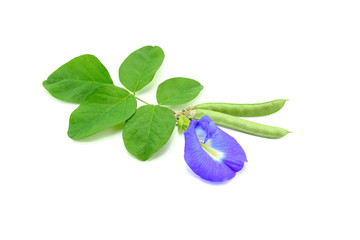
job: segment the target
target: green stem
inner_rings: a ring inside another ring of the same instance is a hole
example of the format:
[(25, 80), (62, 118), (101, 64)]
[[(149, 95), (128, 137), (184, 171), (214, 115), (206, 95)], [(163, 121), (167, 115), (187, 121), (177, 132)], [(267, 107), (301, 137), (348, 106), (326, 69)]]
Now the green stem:
[(135, 98), (140, 101), (148, 105), (150, 105), (150, 104), (139, 98), (134, 95)]

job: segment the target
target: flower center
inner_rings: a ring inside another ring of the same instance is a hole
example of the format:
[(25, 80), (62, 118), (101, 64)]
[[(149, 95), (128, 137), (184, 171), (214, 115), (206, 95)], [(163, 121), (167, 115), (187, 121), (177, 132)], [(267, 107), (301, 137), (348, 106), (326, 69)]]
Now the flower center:
[(202, 147), (215, 161), (220, 162), (221, 162), (221, 158), (223, 154), (220, 152), (212, 148), (211, 149), (211, 144), (209, 139), (204, 145), (201, 141), (200, 143)]

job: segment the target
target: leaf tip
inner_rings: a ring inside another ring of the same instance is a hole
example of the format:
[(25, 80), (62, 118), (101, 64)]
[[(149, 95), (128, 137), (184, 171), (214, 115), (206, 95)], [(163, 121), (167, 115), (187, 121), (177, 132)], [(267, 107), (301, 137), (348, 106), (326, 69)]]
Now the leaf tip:
[(42, 86), (45, 88), (47, 88), (48, 83), (48, 79), (47, 79), (42, 82)]
[(74, 140), (78, 140), (79, 138), (76, 137), (76, 134), (72, 133), (70, 130), (70, 128), (67, 132), (68, 137)]
[(137, 156), (137, 159), (140, 161), (144, 162), (148, 160), (148, 158), (149, 160), (151, 156), (145, 156), (141, 157)]

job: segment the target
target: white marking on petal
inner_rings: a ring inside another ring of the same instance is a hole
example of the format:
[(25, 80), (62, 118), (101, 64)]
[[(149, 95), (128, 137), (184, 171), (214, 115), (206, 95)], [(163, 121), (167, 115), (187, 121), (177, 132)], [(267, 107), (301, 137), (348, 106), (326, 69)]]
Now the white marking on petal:
[(211, 147), (211, 140), (209, 139), (205, 144), (200, 142), (201, 145), (204, 150), (209, 154), (212, 159), (218, 162), (222, 162), (222, 161), (224, 154), (224, 153), (219, 151), (212, 148)]

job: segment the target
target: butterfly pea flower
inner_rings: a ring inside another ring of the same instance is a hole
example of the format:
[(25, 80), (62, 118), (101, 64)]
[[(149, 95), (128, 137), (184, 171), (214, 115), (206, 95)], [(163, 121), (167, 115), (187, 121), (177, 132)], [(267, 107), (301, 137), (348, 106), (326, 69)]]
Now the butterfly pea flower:
[(189, 126), (184, 133), (185, 137), (185, 153), (184, 157), (187, 164), (195, 174), (206, 180), (213, 182), (220, 182), (232, 179), (236, 174), (239, 171), (243, 168), (245, 162), (247, 162), (246, 156), (244, 151), (238, 142), (232, 137), (219, 128), (208, 116), (204, 116), (199, 120), (192, 120), (189, 124)]

